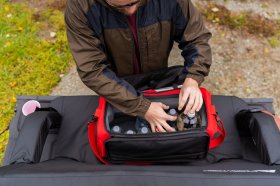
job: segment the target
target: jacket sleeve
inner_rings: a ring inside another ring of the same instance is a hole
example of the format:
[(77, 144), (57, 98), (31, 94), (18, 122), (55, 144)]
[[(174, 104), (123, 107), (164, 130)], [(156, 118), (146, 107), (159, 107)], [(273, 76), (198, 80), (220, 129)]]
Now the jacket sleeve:
[(179, 47), (182, 51), (182, 55), (185, 61), (184, 65), (187, 73), (187, 77), (192, 78), (197, 81), (199, 85), (204, 81), (204, 77), (208, 75), (212, 61), (212, 56), (211, 49), (208, 42), (212, 35), (205, 27), (204, 25), (202, 16), (198, 10), (194, 6), (190, 0), (178, 0), (176, 10), (176, 26), (175, 24), (176, 29), (175, 40), (179, 43)]
[(88, 6), (81, 3), (84, 1), (79, 1), (69, 0), (66, 6), (65, 15), (65, 20), (69, 45), (73, 56), (77, 66), (77, 70), (80, 77), (84, 84), (101, 96), (118, 109), (127, 114), (135, 116), (144, 116), (150, 105), (150, 101), (145, 98), (136, 91), (133, 86), (118, 77), (110, 68), (110, 64), (107, 60), (106, 55), (102, 48), (104, 48), (101, 43), (100, 39), (90, 27), (85, 13)]

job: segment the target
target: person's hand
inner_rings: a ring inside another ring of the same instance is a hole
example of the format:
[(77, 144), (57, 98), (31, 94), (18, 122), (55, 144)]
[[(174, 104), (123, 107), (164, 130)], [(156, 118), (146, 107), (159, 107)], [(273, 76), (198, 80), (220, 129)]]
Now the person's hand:
[(197, 81), (194, 80), (190, 78), (186, 78), (181, 89), (179, 96), (178, 110), (182, 110), (187, 101), (187, 103), (186, 107), (184, 111), (184, 114), (191, 113), (198, 112), (202, 106), (203, 102), (203, 100), (201, 92), (198, 85)]
[(144, 117), (149, 123), (153, 132), (173, 132), (176, 130), (170, 126), (166, 121), (174, 121), (178, 118), (176, 116), (172, 116), (167, 114), (164, 110), (168, 109), (170, 107), (160, 102), (152, 102), (149, 108)]

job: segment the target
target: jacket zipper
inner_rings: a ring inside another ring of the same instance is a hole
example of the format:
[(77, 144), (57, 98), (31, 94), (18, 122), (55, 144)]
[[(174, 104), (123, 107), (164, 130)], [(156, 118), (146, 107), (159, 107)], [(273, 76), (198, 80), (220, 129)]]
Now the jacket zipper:
[[(132, 58), (133, 72), (137, 74), (141, 72), (141, 71), (138, 67), (137, 68), (138, 64), (136, 64), (135, 57), (134, 57), (135, 55), (137, 59), (137, 57), (135, 51), (135, 42), (133, 33), (132, 29), (133, 29), (129, 22), (129, 18), (127, 17), (126, 16), (127, 20), (128, 28), (129, 28), (131, 37), (133, 41), (132, 44), (133, 45), (132, 50), (133, 51), (132, 54)], [(138, 33), (138, 29), (136, 27), (136, 29)], [(139, 71), (137, 71), (138, 68)], [(137, 27), (137, 22), (136, 25)], [(135, 69), (136, 71), (134, 72)], [(137, 37), (138, 39), (138, 36)]]
[(140, 50), (141, 52), (140, 47), (139, 37), (139, 33), (138, 29), (139, 31), (138, 26), (139, 16), (138, 11), (140, 10), (137, 10), (136, 15), (136, 28), (137, 34), (138, 48), (139, 60), (138, 58), (139, 62), (138, 60), (138, 65), (140, 73), (142, 73), (142, 66), (141, 59), (141, 55)]
[[(134, 41), (134, 37), (132, 32), (130, 28), (129, 27), (131, 35), (133, 42), (132, 47), (133, 45), (132, 49), (133, 53), (132, 51), (132, 57), (133, 71), (134, 73), (134, 69), (137, 69), (135, 62), (136, 63), (134, 56), (135, 54), (136, 56), (135, 51), (135, 46), (136, 48)], [(136, 71), (135, 73), (137, 73)]]
[[(139, 39), (138, 34), (139, 36), (138, 31), (138, 9), (136, 12), (136, 27), (137, 35), (138, 45), (139, 59), (138, 64), (135, 64), (134, 58), (135, 48), (134, 37), (132, 32), (130, 28), (129, 28), (130, 30), (131, 36), (133, 40), (133, 49), (132, 56), (133, 70), (134, 72), (134, 66), (136, 69), (135, 65), (139, 66), (137, 68), (139, 69), (139, 73), (143, 72), (142, 71), (141, 59), (140, 50)], [(119, 19), (120, 20), (124, 23), (128, 25), (128, 28), (129, 26), (128, 20), (127, 16), (122, 15), (124, 14), (119, 13), (114, 10), (112, 10), (113, 14), (115, 14)]]

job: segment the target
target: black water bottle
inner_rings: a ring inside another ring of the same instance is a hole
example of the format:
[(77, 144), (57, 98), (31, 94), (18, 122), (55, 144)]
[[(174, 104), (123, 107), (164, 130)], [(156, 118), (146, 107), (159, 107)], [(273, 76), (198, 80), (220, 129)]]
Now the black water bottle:
[(191, 112), (187, 113), (187, 116), (185, 120), (187, 121), (188, 119), (188, 128), (197, 128), (198, 121), (197, 116), (198, 115), (194, 112), (192, 112), (194, 113)]
[(138, 134), (146, 134), (151, 132), (149, 128), (149, 123), (145, 120), (139, 117), (136, 118), (135, 128)]
[(143, 127), (141, 128), (136, 132), (139, 134), (147, 134), (151, 132), (149, 128), (147, 127)]
[[(171, 108), (168, 112), (169, 115), (174, 116), (178, 116), (178, 114), (176, 110), (177, 109)], [(169, 121), (167, 122), (172, 128), (176, 128), (176, 121)]]

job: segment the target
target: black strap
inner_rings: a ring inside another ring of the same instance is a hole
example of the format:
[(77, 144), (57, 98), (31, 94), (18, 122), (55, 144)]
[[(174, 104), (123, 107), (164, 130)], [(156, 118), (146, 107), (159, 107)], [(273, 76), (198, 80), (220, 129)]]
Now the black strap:
[(147, 73), (139, 74), (127, 76), (122, 78), (133, 86), (136, 90), (140, 91), (152, 89), (157, 89), (165, 87), (173, 86), (176, 87), (179, 85), (183, 84), (187, 74), (184, 67), (182, 66), (174, 66), (164, 69)]
[(6, 129), (5, 129), (0, 133), (0, 137), (2, 135), (7, 131), (8, 131), (10, 126), (7, 126)]

